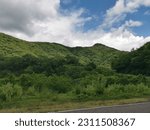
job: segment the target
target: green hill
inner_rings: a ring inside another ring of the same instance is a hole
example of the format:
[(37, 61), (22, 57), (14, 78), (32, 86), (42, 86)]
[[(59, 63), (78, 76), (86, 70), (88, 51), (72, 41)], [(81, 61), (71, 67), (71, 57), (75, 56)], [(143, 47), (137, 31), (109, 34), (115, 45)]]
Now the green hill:
[(142, 47), (127, 54), (120, 56), (119, 59), (114, 61), (112, 65), (113, 69), (117, 70), (117, 72), (127, 73), (139, 75), (138, 74), (148, 75), (149, 77), (150, 73), (150, 42), (147, 43), (143, 46)]
[[(25, 112), (44, 112), (55, 111), (62, 110), (70, 108), (78, 108), (71, 104), (75, 103), (79, 103), (79, 107), (86, 107), (80, 104), (86, 103), (92, 101), (88, 106), (92, 107), (92, 104), (97, 100), (103, 101), (106, 100), (122, 99), (148, 97), (150, 96), (150, 78), (142, 75), (137, 75), (123, 74), (117, 73), (111, 69), (111, 64), (113, 61), (113, 68), (119, 72), (123, 72), (124, 70), (127, 70), (127, 65), (132, 63), (137, 66), (142, 63), (142, 68), (146, 69), (148, 73), (150, 69), (148, 68), (150, 56), (149, 58), (149, 43), (136, 51), (130, 53), (117, 50), (106, 46), (101, 44), (96, 44), (90, 47), (68, 47), (55, 43), (30, 42), (15, 38), (6, 34), (0, 33), (0, 111), (6, 112), (6, 110), (10, 111)], [(119, 71), (118, 70), (118, 66), (123, 68), (121, 68), (123, 71)], [(135, 70), (135, 65), (131, 70)], [(121, 54), (122, 58), (120, 59)], [(125, 72), (128, 73), (129, 71)]]
[(73, 56), (79, 59), (80, 63), (85, 64), (90, 63), (88, 62), (93, 62), (97, 65), (100, 66), (109, 67), (110, 69), (110, 64), (112, 60), (122, 53), (125, 53), (112, 48), (110, 48), (101, 44), (95, 44), (94, 46), (90, 47), (73, 47), (75, 48), (68, 47), (55, 43), (50, 43), (34, 42), (30, 42), (18, 39), (8, 35), (1, 33), (0, 34), (0, 55), (2, 56), (9, 57), (18, 56), (20, 57), (28, 54), (36, 57), (42, 57), (53, 58), (64, 57), (68, 55)]

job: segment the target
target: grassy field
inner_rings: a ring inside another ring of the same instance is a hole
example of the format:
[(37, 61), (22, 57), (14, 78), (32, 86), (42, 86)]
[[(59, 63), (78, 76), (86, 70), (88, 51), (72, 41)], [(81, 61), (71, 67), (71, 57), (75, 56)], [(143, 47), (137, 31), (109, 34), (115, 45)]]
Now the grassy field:
[(150, 98), (148, 97), (144, 97), (146, 98), (139, 98), (125, 99), (109, 100), (102, 100), (92, 101), (76, 102), (68, 102), (64, 103), (52, 102), (44, 101), (40, 103), (35, 101), (33, 105), (28, 102), (28, 106), (23, 106), (19, 108), (3, 109), (0, 110), (0, 113), (19, 113), (21, 112), (26, 113), (31, 112), (32, 114), (32, 112), (36, 113), (53, 112), (59, 112), (67, 110), (79, 109), (86, 108), (91, 108), (103, 106), (107, 106), (118, 105), (134, 103), (145, 102), (150, 101)]

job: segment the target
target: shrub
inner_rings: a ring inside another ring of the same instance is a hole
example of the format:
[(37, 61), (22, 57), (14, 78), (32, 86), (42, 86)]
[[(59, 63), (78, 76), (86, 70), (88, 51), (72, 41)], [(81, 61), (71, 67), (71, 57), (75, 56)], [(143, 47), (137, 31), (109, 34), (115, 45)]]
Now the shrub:
[(32, 96), (36, 95), (36, 91), (34, 87), (29, 87), (26, 93), (27, 95)]
[(14, 91), (12, 86), (13, 85), (9, 83), (1, 87), (0, 88), (0, 99), (3, 101), (11, 101), (12, 97), (14, 93)]
[(61, 76), (51, 76), (49, 79), (49, 89), (55, 92), (61, 93), (65, 93), (71, 90), (71, 79), (67, 77)]
[(14, 92), (14, 96), (18, 98), (20, 98), (22, 96), (23, 92), (22, 87), (16, 84), (13, 86)]
[(114, 98), (127, 98), (131, 97), (129, 98), (133, 97), (146, 95), (150, 95), (150, 89), (148, 87), (141, 83), (141, 84), (136, 85), (132, 84), (125, 85), (117, 84), (113, 84), (108, 86), (108, 88), (106, 88), (104, 93), (107, 97)]
[(96, 83), (95, 82), (96, 90), (96, 94), (98, 95), (102, 95), (103, 94), (105, 89), (107, 85), (107, 81), (106, 77), (102, 77), (104, 76), (100, 77), (99, 81)]
[(91, 71), (95, 69), (96, 69), (96, 64), (93, 63), (93, 62), (89, 62), (91, 63), (88, 63), (85, 67), (86, 70)]

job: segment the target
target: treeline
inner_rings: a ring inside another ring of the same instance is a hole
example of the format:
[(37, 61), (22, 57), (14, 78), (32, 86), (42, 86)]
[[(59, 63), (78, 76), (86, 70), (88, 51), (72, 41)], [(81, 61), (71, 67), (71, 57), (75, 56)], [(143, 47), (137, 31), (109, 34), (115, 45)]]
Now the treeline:
[(1, 75), (2, 73), (6, 74), (10, 73), (19, 74), (17, 75), (24, 73), (44, 73), (48, 75), (61, 73), (61, 71), (65, 69), (65, 65), (71, 65), (69, 64), (78, 65), (76, 66), (80, 65), (78, 61), (75, 57), (69, 56), (64, 57), (66, 58), (61, 58), (53, 59), (55, 58), (49, 59), (45, 57), (37, 58), (33, 56), (29, 55), (26, 55), (22, 57), (0, 57), (0, 65)]

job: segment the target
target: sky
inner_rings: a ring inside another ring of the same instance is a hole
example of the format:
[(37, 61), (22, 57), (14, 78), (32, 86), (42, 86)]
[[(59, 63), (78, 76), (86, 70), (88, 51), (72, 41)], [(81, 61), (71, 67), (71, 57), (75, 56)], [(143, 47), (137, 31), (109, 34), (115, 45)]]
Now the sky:
[(62, 44), (66, 46), (74, 47), (77, 46), (91, 46), (96, 43), (100, 43), (120, 50), (129, 51), (134, 48), (138, 48), (143, 45), (150, 40), (150, 0), (0, 0), (0, 32), (6, 33), (25, 40), (33, 41), (54, 42)]

